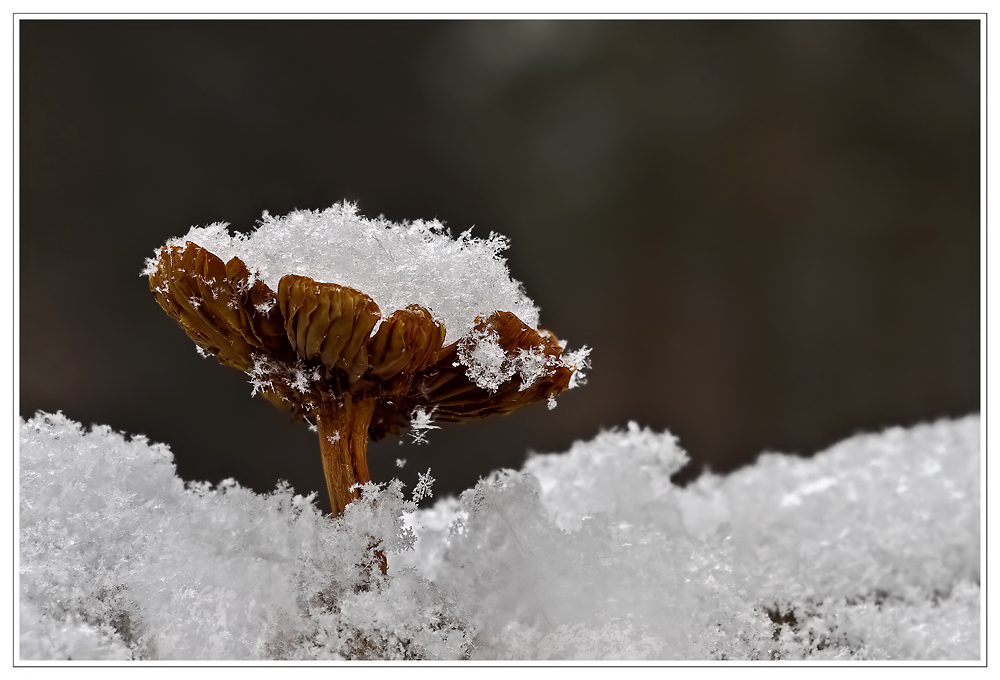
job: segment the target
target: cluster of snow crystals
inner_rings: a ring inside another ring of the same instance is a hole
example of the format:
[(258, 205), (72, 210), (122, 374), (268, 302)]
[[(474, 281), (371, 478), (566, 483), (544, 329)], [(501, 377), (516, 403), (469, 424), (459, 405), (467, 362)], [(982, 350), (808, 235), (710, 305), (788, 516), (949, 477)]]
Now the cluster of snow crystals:
[[(176, 477), (168, 449), (139, 437), (128, 440), (103, 426), (87, 431), (62, 416), (42, 414), (20, 425), (20, 659), (470, 659), (487, 660), (980, 659), (980, 420), (978, 416), (851, 438), (810, 459), (771, 454), (728, 476), (706, 475), (683, 489), (669, 481), (687, 459), (672, 436), (631, 425), (574, 445), (567, 453), (532, 456), (521, 471), (497, 471), (460, 496), (419, 511), (414, 503), (430, 493), (431, 476), (424, 473), (408, 502), (399, 482), (366, 486), (340, 519), (321, 516), (312, 501), (283, 486), (262, 496), (231, 483), (186, 485)], [(389, 576), (381, 575), (372, 545), (388, 554)]]
[(536, 347), (529, 350), (519, 349), (517, 355), (512, 362), (521, 380), (519, 391), (524, 391), (533, 385), (540, 379), (549, 375), (555, 362), (552, 358), (545, 354), (541, 348)]
[(427, 410), (419, 407), (414, 410), (411, 418), (409, 434), (415, 444), (425, 444), (429, 443), (426, 436), (427, 432), (431, 430), (439, 429), (441, 427), (433, 424), (433, 418), (435, 409)]
[[(591, 361), (589, 357), (592, 350), (589, 347), (585, 346), (577, 350), (570, 352), (565, 352), (562, 356), (562, 361), (565, 366), (575, 370), (571, 377), (568, 389), (572, 389), (576, 387), (586, 384), (586, 378), (585, 369), (591, 368)], [(561, 342), (561, 346), (565, 349), (567, 343)]]
[[(528, 389), (540, 379), (548, 376), (560, 365), (580, 369), (589, 366), (586, 357), (590, 350), (585, 347), (575, 352), (564, 355), (562, 360), (546, 355), (542, 348), (521, 349), (515, 354), (508, 354), (501, 345), (496, 330), (475, 330), (457, 347), (458, 361), (455, 366), (466, 366), (466, 376), (479, 387), (489, 391), (495, 391), (504, 383), (517, 374), (521, 382), (519, 392)], [(575, 373), (571, 379), (570, 388), (583, 383)], [(579, 361), (581, 351), (583, 360)]]
[(265, 355), (253, 355), (254, 364), (248, 372), (252, 389), (251, 396), (273, 388), (273, 381), (276, 379), (303, 394), (309, 393), (313, 384), (321, 378), (318, 367), (309, 367), (300, 361), (293, 365), (284, 364)]
[(501, 254), (508, 246), (507, 238), (492, 232), (487, 239), (474, 238), (467, 230), (456, 238), (437, 220), (394, 223), (383, 218), (369, 219), (358, 214), (356, 204), (342, 202), (322, 211), (297, 210), (281, 218), (265, 214), (253, 233), (230, 235), (226, 223), (193, 228), (184, 236), (167, 242), (167, 247), (191, 241), (226, 261), (237, 256), (275, 292), (282, 275), (295, 274), (360, 290), (374, 299), (384, 316), (415, 303), (428, 308), (445, 326), (449, 343), (471, 330), (476, 318), (501, 310), (512, 312), (528, 325), (537, 329), (538, 309), (524, 293), (520, 283), (512, 279)]
[(500, 343), (496, 330), (477, 330), (472, 333), (466, 342), (462, 342), (458, 347), (458, 360), (456, 366), (466, 366), (466, 376), (482, 389), (495, 391), (516, 372), (515, 366)]

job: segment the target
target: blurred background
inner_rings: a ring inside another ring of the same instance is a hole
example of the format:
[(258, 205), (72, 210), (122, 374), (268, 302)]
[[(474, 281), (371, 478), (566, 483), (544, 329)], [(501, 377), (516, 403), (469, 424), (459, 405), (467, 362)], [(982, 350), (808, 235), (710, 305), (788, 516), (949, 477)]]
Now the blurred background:
[(194, 345), (154, 301), (139, 270), (157, 246), (195, 226), (221, 221), (249, 231), (260, 216), (356, 200), (362, 214), (397, 220), (438, 217), (454, 231), (510, 236), (509, 268), (542, 310), (541, 323), (571, 344), (594, 348), (588, 385), (563, 395), (554, 411), (539, 403), (511, 415), (434, 430), (423, 447), (388, 437), (368, 450), (373, 479), (399, 477), (412, 488), (418, 473), (432, 467), (437, 497), (459, 493), (496, 468), (521, 466), (529, 451), (556, 452), (630, 420), (676, 434), (693, 461), (677, 480), (748, 464), (763, 450), (809, 454), (856, 432), (980, 411), (980, 29), (978, 21), (356, 21), (20, 21), (20, 414), (51, 411), (169, 444), (183, 479), (216, 482), (229, 477), (262, 492), (284, 479), (328, 508), (316, 435), (251, 393), (245, 375), (196, 354)]

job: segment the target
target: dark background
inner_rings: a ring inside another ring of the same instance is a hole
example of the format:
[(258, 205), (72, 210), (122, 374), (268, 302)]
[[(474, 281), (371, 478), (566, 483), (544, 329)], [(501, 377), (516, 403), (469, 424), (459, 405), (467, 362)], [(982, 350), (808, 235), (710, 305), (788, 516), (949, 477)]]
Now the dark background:
[(436, 430), (425, 447), (381, 441), (369, 449), (372, 477), (415, 483), (416, 473), (432, 466), (438, 496), (459, 492), (496, 467), (519, 467), (529, 450), (552, 452), (630, 420), (675, 433), (694, 459), (685, 476), (744, 465), (765, 449), (807, 454), (861, 430), (976, 412), (980, 407), (979, 23), (974, 21), (170, 21), (22, 21), (20, 25), (20, 413), (50, 410), (170, 444), (181, 477), (216, 482), (228, 476), (263, 492), (285, 478), (300, 492), (325, 490), (316, 436), (251, 394), (244, 375), (198, 356), (193, 344), (153, 300), (139, 271), (156, 246), (194, 226), (223, 220), (248, 231), (264, 209), (276, 214), (354, 199), (363, 214), (397, 220), (435, 217), (485, 238), (491, 229), (511, 237), (510, 269), (542, 310), (542, 324), (575, 346), (593, 346), (589, 385), (565, 394), (551, 413), (541, 403), (508, 416)]

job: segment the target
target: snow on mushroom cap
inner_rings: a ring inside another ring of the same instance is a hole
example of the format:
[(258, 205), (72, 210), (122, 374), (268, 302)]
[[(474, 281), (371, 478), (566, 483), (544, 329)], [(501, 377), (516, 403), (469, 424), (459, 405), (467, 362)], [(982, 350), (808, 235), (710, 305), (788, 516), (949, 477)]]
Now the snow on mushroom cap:
[(394, 223), (382, 218), (369, 219), (358, 214), (356, 205), (345, 201), (322, 211), (298, 210), (280, 218), (265, 213), (253, 233), (230, 235), (225, 222), (193, 228), (184, 236), (166, 243), (168, 247), (191, 241), (226, 261), (237, 256), (274, 291), (281, 277), (290, 273), (361, 290), (376, 301), (384, 317), (413, 303), (426, 307), (446, 327), (448, 343), (470, 332), (476, 319), (499, 310), (512, 312), (527, 325), (537, 330), (539, 310), (523, 291), (521, 284), (511, 278), (501, 252), (508, 247), (508, 239), (492, 232), (487, 239), (473, 238), (467, 230), (456, 238), (437, 220)]

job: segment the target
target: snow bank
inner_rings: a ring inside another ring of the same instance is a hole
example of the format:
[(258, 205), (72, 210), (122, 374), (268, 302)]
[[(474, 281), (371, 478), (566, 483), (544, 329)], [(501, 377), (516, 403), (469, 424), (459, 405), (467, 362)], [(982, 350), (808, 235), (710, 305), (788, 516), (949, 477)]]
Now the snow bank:
[[(312, 503), (284, 486), (262, 496), (231, 483), (186, 486), (176, 477), (168, 448), (97, 427), (89, 431), (60, 415), (40, 414), (20, 426), (20, 658), (35, 659), (974, 659), (980, 658), (979, 416), (852, 438), (810, 459), (768, 454), (751, 466), (724, 477), (707, 475), (682, 490), (668, 479), (688, 460), (672, 436), (630, 426), (574, 445), (567, 453), (533, 456), (520, 472), (501, 470), (461, 495), (419, 512), (397, 483), (370, 486), (339, 520), (321, 516)], [(383, 578), (370, 548), (377, 544), (388, 554), (389, 576)]]
[[(472, 237), (469, 229), (455, 238), (438, 220), (394, 223), (383, 218), (369, 219), (358, 214), (356, 204), (342, 202), (324, 210), (296, 210), (281, 218), (265, 212), (256, 229), (250, 234), (230, 234), (225, 223), (192, 228), (185, 236), (170, 240), (164, 247), (181, 246), (189, 240), (226, 261), (238, 257), (275, 292), (281, 277), (290, 273), (358, 289), (376, 301), (384, 317), (411, 304), (419, 304), (430, 310), (446, 328), (448, 344), (470, 332), (477, 316), (486, 317), (498, 310), (509, 311), (537, 331), (540, 311), (523, 291), (522, 285), (511, 277), (501, 253), (509, 247), (507, 238), (493, 232), (485, 240)], [(149, 260), (144, 275), (153, 271), (155, 260)]]

